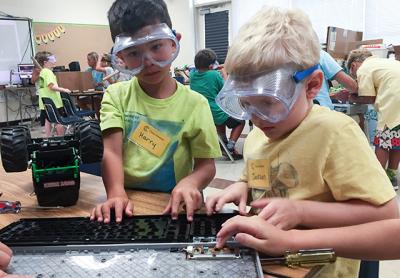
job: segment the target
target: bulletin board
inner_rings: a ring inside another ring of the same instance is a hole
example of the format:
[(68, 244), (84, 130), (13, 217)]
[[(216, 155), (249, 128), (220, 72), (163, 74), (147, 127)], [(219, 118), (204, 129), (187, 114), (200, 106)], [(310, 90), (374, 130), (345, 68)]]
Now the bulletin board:
[(50, 40), (46, 43), (42, 42), (39, 46), (35, 41), (36, 52), (43, 51), (48, 51), (56, 55), (57, 61), (56, 66), (64, 66), (68, 69), (68, 64), (73, 61), (79, 61), (80, 65), (82, 71), (88, 67), (86, 57), (88, 53), (93, 51), (97, 52), (100, 56), (104, 53), (109, 53), (112, 46), (113, 45), (108, 25), (86, 25), (76, 24), (54, 23), (37, 23), (33, 22), (33, 28), (34, 38), (40, 35), (52, 33), (61, 25), (63, 30), (59, 36), (54, 38), (54, 40)]

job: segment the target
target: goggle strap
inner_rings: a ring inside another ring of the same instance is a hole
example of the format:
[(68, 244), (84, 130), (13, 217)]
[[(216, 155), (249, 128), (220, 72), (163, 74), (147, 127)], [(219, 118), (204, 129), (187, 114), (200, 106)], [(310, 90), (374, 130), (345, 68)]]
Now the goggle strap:
[(300, 82), (310, 75), (316, 70), (320, 68), (318, 63), (315, 65), (309, 68), (302, 71), (297, 71), (293, 74), (293, 78), (296, 83), (298, 83)]

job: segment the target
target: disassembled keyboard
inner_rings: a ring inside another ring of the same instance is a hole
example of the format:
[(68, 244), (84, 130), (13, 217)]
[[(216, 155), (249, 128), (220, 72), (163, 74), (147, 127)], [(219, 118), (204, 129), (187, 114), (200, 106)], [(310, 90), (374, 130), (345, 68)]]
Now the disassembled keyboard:
[(263, 277), (258, 254), (254, 250), (242, 247), (232, 240), (222, 249), (215, 249), (216, 236), (223, 222), (235, 214), (217, 214), (212, 216), (202, 215), (195, 215), (193, 222), (188, 222), (185, 215), (180, 215), (177, 220), (173, 220), (168, 215), (138, 216), (126, 218), (119, 225), (113, 221), (109, 224), (100, 223), (84, 218), (56, 218), (22, 219), (0, 230), (0, 241), (12, 247), (15, 254), (7, 271), (12, 274), (23, 274), (35, 277), (86, 277), (206, 277)]

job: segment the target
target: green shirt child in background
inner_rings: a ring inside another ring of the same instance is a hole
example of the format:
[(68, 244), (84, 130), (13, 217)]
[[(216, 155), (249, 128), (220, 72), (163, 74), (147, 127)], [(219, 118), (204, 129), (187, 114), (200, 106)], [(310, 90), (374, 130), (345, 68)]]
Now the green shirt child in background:
[[(191, 89), (200, 93), (207, 98), (217, 130), (218, 134), (227, 147), (234, 159), (241, 159), (243, 156), (235, 151), (235, 145), (242, 132), (245, 125), (245, 122), (231, 117), (222, 110), (216, 103), (215, 98), (224, 85), (224, 81), (219, 71), (216, 70), (218, 67), (217, 57), (214, 51), (210, 49), (203, 49), (198, 52), (195, 57), (195, 64), (197, 71), (190, 73), (190, 87)], [(226, 127), (232, 129), (229, 140), (227, 139), (226, 132)]]
[[(51, 124), (49, 121), (42, 99), (44, 97), (52, 99), (57, 109), (59, 109), (60, 114), (64, 114), (64, 110), (60, 92), (70, 93), (71, 91), (65, 88), (59, 87), (57, 83), (57, 78), (51, 70), (51, 68), (55, 66), (56, 60), (55, 56), (51, 52), (43, 51), (38, 53), (34, 56), (36, 60), (42, 68), (40, 72), (38, 81), (39, 87), (39, 108), (41, 111), (41, 117), (45, 117), (45, 131), (46, 137), (51, 137)], [(58, 136), (62, 136), (64, 133), (64, 127), (60, 124), (56, 124), (56, 131)]]

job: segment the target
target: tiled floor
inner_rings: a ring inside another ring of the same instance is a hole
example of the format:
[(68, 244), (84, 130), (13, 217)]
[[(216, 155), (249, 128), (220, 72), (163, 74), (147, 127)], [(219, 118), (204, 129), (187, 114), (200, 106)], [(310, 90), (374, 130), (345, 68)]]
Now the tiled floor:
[[(217, 172), (216, 177), (226, 179), (233, 180), (237, 180), (240, 176), (244, 166), (243, 160), (235, 161), (233, 164), (231, 161), (223, 159), (218, 159), (216, 162)], [(400, 277), (400, 260), (398, 261), (382, 261), (380, 264), (380, 277), (387, 278), (393, 278)], [(43, 137), (44, 134), (41, 127), (35, 126), (32, 130), (31, 134), (33, 138), (38, 137)], [(243, 144), (244, 140), (242, 137), (237, 144), (237, 150), (242, 153)], [(243, 133), (248, 133), (248, 127), (246, 127)], [(400, 199), (398, 194), (397, 199), (400, 206)], [(399, 179), (400, 181), (400, 175), (398, 175)]]

